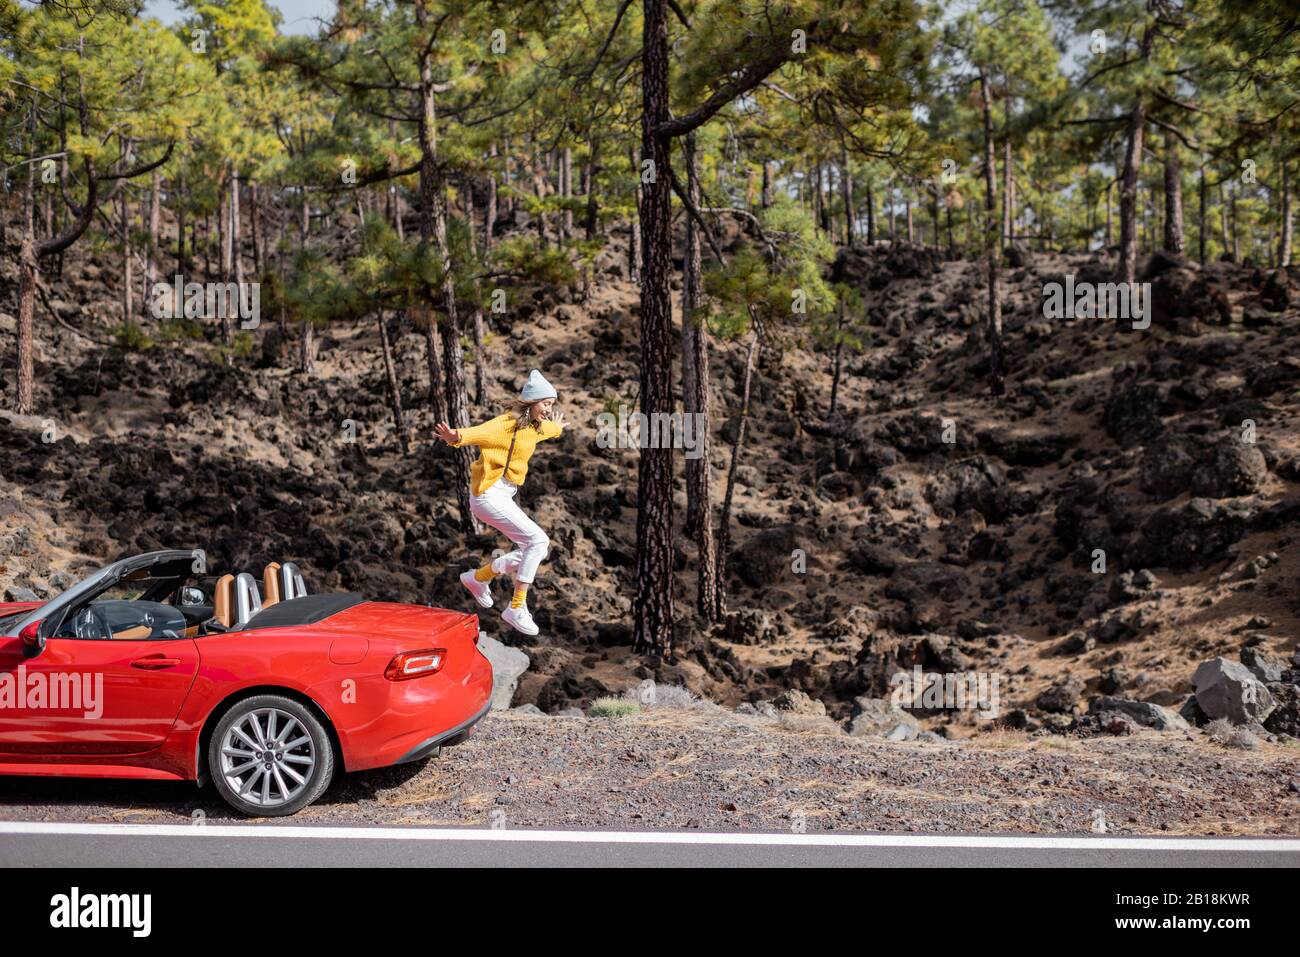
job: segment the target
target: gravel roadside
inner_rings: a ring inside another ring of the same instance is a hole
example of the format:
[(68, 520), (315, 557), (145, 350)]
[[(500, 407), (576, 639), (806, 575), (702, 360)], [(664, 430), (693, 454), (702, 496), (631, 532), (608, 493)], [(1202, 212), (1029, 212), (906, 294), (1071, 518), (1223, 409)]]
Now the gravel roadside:
[[(1093, 831), (1101, 821), (1109, 834), (1300, 835), (1300, 748), (1265, 744), (1253, 752), (1228, 751), (1195, 732), (1085, 738), (1030, 737), (1010, 732), (961, 743), (897, 742), (849, 737), (816, 721), (777, 720), (712, 711), (654, 711), (618, 718), (551, 717), (509, 712), (491, 713), (468, 742), (425, 764), (344, 776), (319, 803), (293, 817), (294, 824), (491, 826), (537, 828), (808, 830), (1073, 833)], [(0, 777), (0, 820), (176, 823), (198, 819), (223, 822), (235, 819), (209, 788), (198, 790), (189, 784)]]

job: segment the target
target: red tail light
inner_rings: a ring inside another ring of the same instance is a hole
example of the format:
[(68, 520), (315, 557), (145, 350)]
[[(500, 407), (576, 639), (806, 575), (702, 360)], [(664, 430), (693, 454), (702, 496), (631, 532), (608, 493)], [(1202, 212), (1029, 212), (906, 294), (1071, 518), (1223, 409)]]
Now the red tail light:
[(394, 657), (385, 670), (385, 678), (395, 681), (412, 679), (436, 673), (442, 668), (447, 653), (446, 649), (439, 648), (400, 653)]

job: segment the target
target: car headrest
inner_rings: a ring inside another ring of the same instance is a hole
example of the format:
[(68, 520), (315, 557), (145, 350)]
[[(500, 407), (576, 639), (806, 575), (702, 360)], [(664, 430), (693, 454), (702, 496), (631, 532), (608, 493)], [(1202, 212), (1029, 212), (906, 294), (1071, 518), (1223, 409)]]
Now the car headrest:
[(234, 622), (235, 600), (235, 579), (233, 575), (227, 574), (219, 577), (214, 586), (214, 617), (222, 626), (229, 628)]
[(280, 575), (281, 565), (277, 562), (271, 562), (265, 566), (262, 582), (263, 597), (262, 602), (264, 608), (269, 608), (284, 599)]

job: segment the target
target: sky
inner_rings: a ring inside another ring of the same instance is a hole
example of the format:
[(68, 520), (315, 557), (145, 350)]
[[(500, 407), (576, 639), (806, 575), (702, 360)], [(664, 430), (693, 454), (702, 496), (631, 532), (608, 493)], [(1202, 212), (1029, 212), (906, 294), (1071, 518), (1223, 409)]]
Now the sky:
[[(270, 5), (279, 9), (285, 19), (280, 31), (287, 34), (307, 34), (314, 33), (317, 25), (315, 18), (322, 18), (332, 16), (336, 8), (335, 0), (271, 0)], [(146, 16), (154, 16), (167, 26), (181, 19), (176, 3), (171, 0), (148, 0), (144, 12)]]

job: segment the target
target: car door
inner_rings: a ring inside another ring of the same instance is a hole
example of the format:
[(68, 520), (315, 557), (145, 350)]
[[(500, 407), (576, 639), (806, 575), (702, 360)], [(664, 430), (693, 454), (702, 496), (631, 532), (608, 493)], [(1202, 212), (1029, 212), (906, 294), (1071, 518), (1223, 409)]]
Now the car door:
[(197, 673), (200, 658), (195, 640), (187, 638), (152, 640), (121, 638), (111, 640), (49, 637), (41, 654), (26, 658), (19, 639), (0, 636), (0, 753), (56, 755), (131, 754), (158, 748), (170, 732)]

